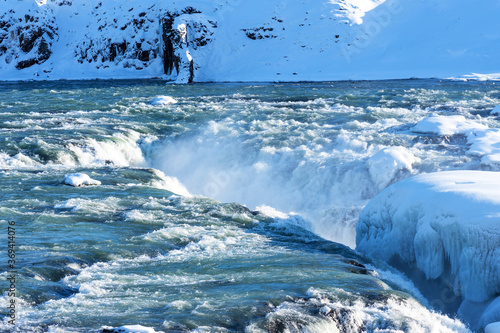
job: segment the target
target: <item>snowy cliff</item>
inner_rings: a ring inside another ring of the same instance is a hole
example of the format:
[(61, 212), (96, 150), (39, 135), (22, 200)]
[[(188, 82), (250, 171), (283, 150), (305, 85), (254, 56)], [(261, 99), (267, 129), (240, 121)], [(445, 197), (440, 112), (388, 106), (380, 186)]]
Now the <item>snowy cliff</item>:
[(459, 76), (474, 73), (500, 72), (497, 56), (500, 50), (500, 6), (497, 0), (485, 0), (472, 5), (467, 0), (333, 0), (292, 2), (260, 0), (188, 0), (180, 1), (130, 0), (124, 1), (84, 0), (1, 0), (0, 21), (0, 80), (34, 79), (135, 78), (161, 77), (181, 81), (285, 81)]

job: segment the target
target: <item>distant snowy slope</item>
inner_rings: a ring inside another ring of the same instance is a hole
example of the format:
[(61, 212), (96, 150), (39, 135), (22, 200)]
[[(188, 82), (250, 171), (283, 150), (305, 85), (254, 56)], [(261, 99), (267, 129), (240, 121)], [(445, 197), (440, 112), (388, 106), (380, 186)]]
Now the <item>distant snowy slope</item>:
[(0, 79), (117, 78), (163, 77), (182, 81), (285, 81), (459, 76), (475, 73), (491, 73), (500, 71), (497, 59), (500, 51), (500, 1), (486, 0), (473, 4), (465, 0), (333, 0), (289, 2), (262, 0), (199, 0), (171, 1), (140, 0), (116, 1), (82, 0), (0, 0)]
[(456, 311), (475, 328), (483, 329), (485, 325), (495, 321), (500, 321), (499, 307), (490, 306), (490, 310), (485, 311), (490, 303), (496, 298), (500, 297), (500, 174), (495, 172), (473, 171), (453, 171), (416, 176), (390, 186), (370, 202), (361, 213), (357, 227), (357, 250), (395, 265), (415, 278), (415, 267), (422, 271), (427, 279), (436, 281), (436, 290), (429, 291), (432, 282), (416, 280), (432, 304), (438, 306), (438, 310)]

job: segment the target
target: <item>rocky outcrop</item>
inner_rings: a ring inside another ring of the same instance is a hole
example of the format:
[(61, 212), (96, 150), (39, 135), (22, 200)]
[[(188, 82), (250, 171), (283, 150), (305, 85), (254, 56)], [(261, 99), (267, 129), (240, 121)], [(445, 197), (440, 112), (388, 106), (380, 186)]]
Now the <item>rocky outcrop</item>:
[[(7, 64), (13, 63), (17, 69), (24, 69), (45, 62), (52, 55), (52, 46), (58, 37), (58, 30), (54, 15), (52, 10), (45, 6), (39, 7), (35, 2), (31, 3), (24, 2), (20, 5), (18, 4), (2, 14), (0, 14), (0, 55)], [(15, 2), (8, 2), (13, 4)]]
[[(163, 72), (168, 78), (183, 82), (195, 82), (198, 71), (203, 65), (217, 25), (214, 20), (193, 7), (177, 7), (175, 3), (131, 2), (104, 3), (99, 1), (74, 2), (70, 0), (50, 0), (46, 3), (31, 1), (3, 0), (9, 10), (0, 15), (0, 69), (4, 66), (20, 70), (42, 64), (52, 57), (52, 61), (39, 68), (33, 68), (32, 72), (42, 71), (47, 74), (58, 67), (60, 61), (74, 61), (76, 66), (81, 65), (82, 71), (101, 72), (110, 71), (117, 72), (120, 68), (130, 72), (135, 70), (147, 72), (159, 77)], [(64, 30), (58, 31), (57, 20), (64, 24)]]
[[(196, 8), (189, 6), (180, 6), (173, 2), (155, 3), (151, 1), (138, 2), (134, 1), (108, 3), (96, 0), (83, 2), (77, 2), (70, 0), (49, 0), (45, 2), (9, 0), (3, 0), (4, 13), (0, 13), (0, 69), (15, 69), (38, 76), (49, 78), (54, 71), (58, 71), (62, 61), (72, 63), (81, 69), (81, 73), (92, 73), (98, 77), (100, 72), (119, 73), (123, 68), (129, 77), (136, 70), (158, 76), (165, 74), (166, 78), (188, 83), (203, 80), (200, 69), (209, 64), (211, 50), (218, 24), (214, 18), (214, 9), (210, 7)], [(254, 32), (249, 30), (248, 35), (259, 34), (260, 30)], [(62, 26), (62, 30), (58, 28), (58, 21)], [(223, 11), (219, 8), (219, 15)]]
[(193, 82), (195, 79), (196, 71), (202, 66), (196, 60), (196, 54), (204, 51), (207, 46), (212, 40), (217, 23), (204, 15), (199, 11), (192, 7), (186, 7), (181, 12), (173, 11), (168, 11), (164, 16), (162, 20), (162, 48), (164, 72), (168, 75), (177, 75), (177, 80), (183, 82)]
[(95, 64), (96, 68), (106, 68), (112, 66), (119, 66), (141, 70), (150, 66), (155, 59), (159, 57), (159, 38), (157, 30), (158, 23), (157, 12), (154, 5), (147, 7), (117, 4), (112, 7), (105, 7), (100, 1), (91, 11), (92, 22), (88, 22), (84, 40), (76, 47), (75, 56), (79, 63)]

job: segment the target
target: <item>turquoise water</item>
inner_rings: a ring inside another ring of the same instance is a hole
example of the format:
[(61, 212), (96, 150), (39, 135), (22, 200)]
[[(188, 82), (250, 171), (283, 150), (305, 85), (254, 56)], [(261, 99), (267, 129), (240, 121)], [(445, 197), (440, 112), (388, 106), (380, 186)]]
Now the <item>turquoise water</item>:
[[(383, 147), (403, 146), (421, 160), (412, 171), (399, 173), (394, 181), (419, 173), (453, 169), (482, 169), (479, 158), (465, 155), (466, 143), (462, 137), (422, 137), (409, 130), (416, 122), (432, 114), (461, 115), (493, 127), (499, 127), (498, 119), (488, 114), (500, 101), (500, 91), (494, 83), (409, 80), (399, 81), (275, 84), (221, 84), (169, 85), (159, 81), (109, 81), (0, 83), (0, 204), (2, 293), (0, 330), (7, 332), (101, 332), (106, 328), (135, 324), (166, 332), (305, 332), (368, 331), (454, 332), (465, 330), (462, 324), (425, 307), (427, 303), (411, 285), (393, 277), (399, 275), (375, 260), (359, 256), (353, 249), (355, 224), (361, 208), (380, 191), (368, 173), (367, 159)], [(16, 222), (16, 326), (9, 325), (7, 314), (8, 297), (7, 236), (8, 221)], [(97, 186), (70, 187), (62, 182), (66, 174), (85, 173), (102, 184)], [(172, 96), (178, 102), (156, 107), (149, 102), (158, 95)]]

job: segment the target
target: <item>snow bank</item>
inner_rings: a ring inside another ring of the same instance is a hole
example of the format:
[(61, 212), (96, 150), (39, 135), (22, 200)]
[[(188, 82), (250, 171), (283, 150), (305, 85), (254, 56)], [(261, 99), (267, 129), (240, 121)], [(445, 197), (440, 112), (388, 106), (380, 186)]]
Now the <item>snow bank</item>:
[(487, 129), (486, 125), (483, 125), (471, 120), (467, 120), (464, 116), (458, 115), (451, 116), (432, 116), (421, 121), (414, 126), (410, 130), (416, 133), (443, 135), (467, 134), (475, 131)]
[(424, 119), (411, 128), (410, 130), (416, 133), (428, 134), (445, 136), (460, 135), (465, 135), (467, 138), (468, 148), (467, 155), (480, 157), (482, 165), (494, 171), (500, 171), (500, 129), (491, 129), (484, 125), (459, 115), (452, 116), (434, 116)]
[(472, 302), (489, 302), (500, 294), (500, 173), (481, 171), (451, 171), (417, 176), (397, 183), (387, 188), (370, 202), (361, 213), (358, 223), (356, 241), (358, 251), (386, 261), (390, 261), (399, 258), (410, 267), (414, 265), (426, 275), (427, 279), (451, 279), (455, 295)]
[(150, 101), (149, 104), (157, 106), (172, 104), (177, 103), (177, 100), (169, 96), (157, 96)]
[(64, 177), (63, 182), (63, 183), (68, 185), (77, 187), (85, 185), (99, 185), (102, 183), (101, 182), (90, 178), (87, 174), (79, 173), (75, 173), (73, 174), (69, 174)]
[(486, 74), (472, 73), (473, 74), (464, 75), (461, 77), (457, 78), (453, 78), (451, 79), (460, 80), (466, 80), (485, 81), (499, 81), (500, 79), (500, 73), (490, 73)]
[(396, 180), (398, 173), (406, 171), (411, 172), (413, 164), (419, 162), (419, 159), (416, 157), (404, 147), (389, 147), (381, 150), (368, 159), (368, 164), (370, 176), (372, 180), (381, 191)]

